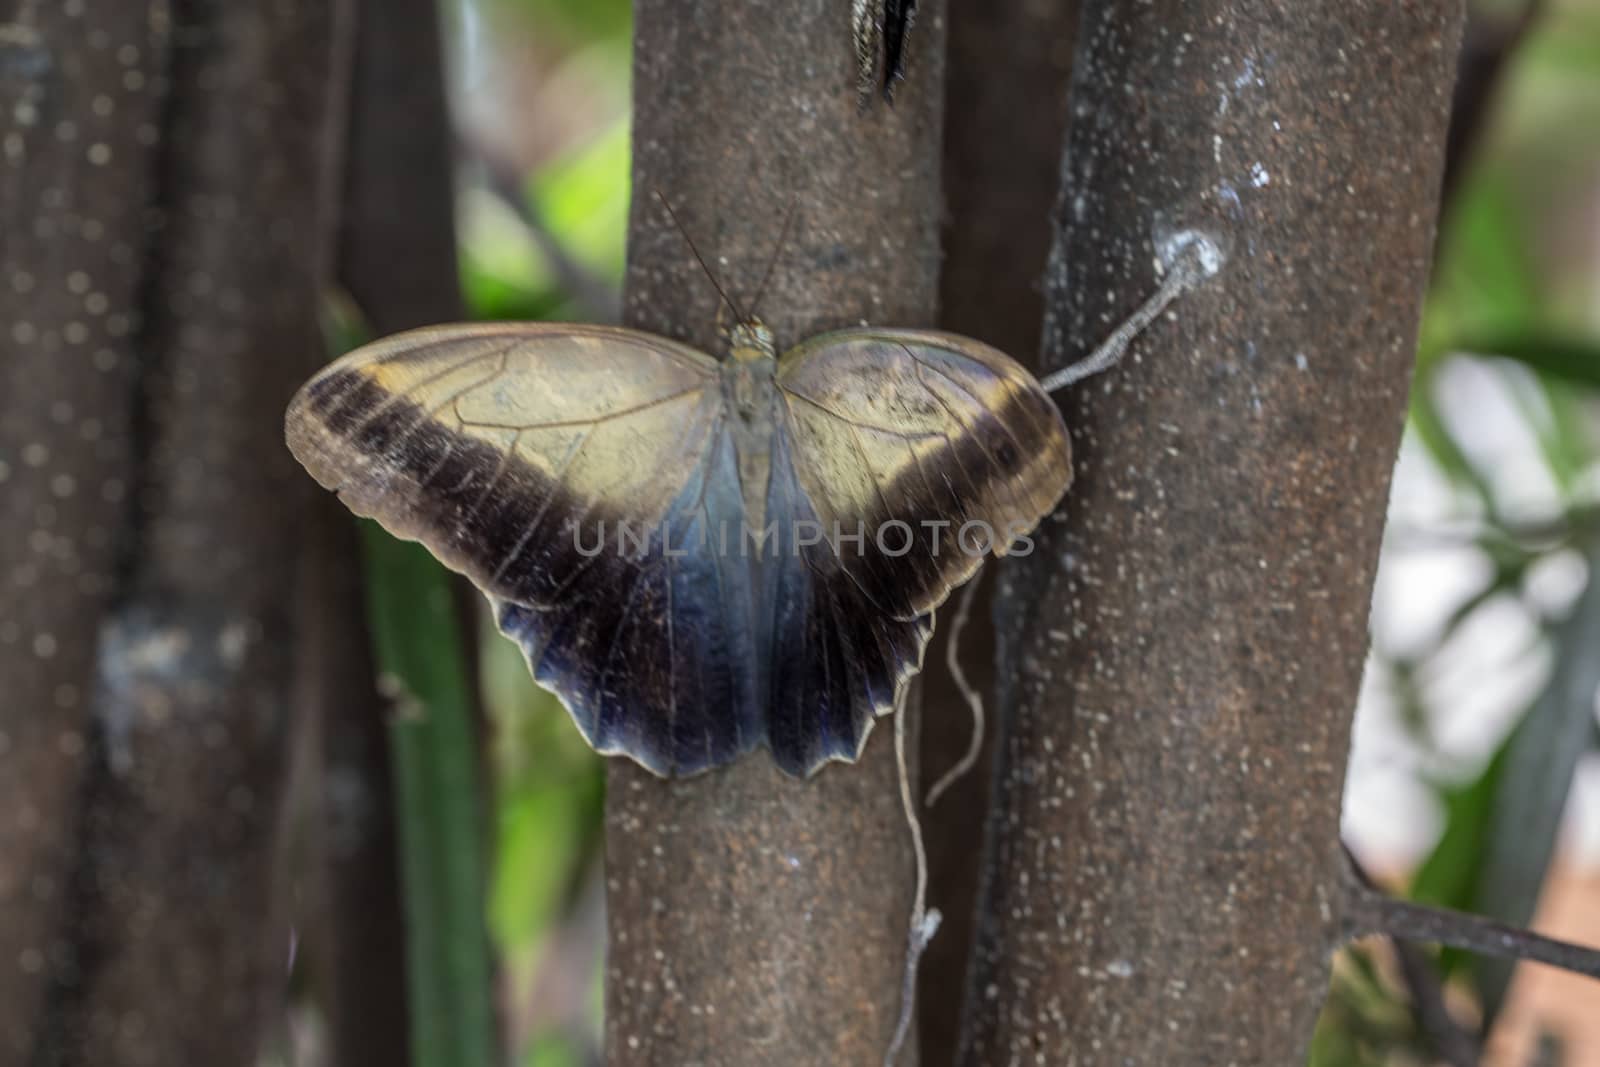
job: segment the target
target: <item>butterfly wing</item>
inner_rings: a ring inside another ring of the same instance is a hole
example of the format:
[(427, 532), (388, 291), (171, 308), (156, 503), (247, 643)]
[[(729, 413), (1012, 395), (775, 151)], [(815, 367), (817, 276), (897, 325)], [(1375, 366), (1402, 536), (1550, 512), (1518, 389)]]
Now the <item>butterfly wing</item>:
[(776, 554), (764, 597), (773, 609), (768, 655), (771, 698), (767, 733), (776, 759), (807, 771), (828, 758), (855, 758), (876, 714), (890, 713), (921, 662), (936, 607), (980, 566), (986, 549), (1000, 555), (1035, 527), (1066, 491), (1071, 475), (1068, 439), (1058, 408), (1029, 373), (1003, 353), (966, 338), (932, 331), (859, 329), (817, 336), (785, 354), (777, 369), (782, 426), (776, 451), (768, 516), (784, 517), (779, 529), (820, 529), (823, 537)]
[(705, 529), (741, 521), (737, 471), (714, 359), (687, 346), (636, 331), (586, 326), (525, 324), (428, 328), (366, 346), (332, 364), (303, 387), (289, 408), (286, 431), (290, 448), (310, 473), (358, 514), (373, 517), (397, 536), (421, 542), (446, 565), (465, 575), (491, 599), (500, 628), (523, 647), (536, 680), (559, 696), (596, 750), (628, 755), (660, 774), (687, 773), (726, 761), (758, 743), (749, 572), (706, 548)]

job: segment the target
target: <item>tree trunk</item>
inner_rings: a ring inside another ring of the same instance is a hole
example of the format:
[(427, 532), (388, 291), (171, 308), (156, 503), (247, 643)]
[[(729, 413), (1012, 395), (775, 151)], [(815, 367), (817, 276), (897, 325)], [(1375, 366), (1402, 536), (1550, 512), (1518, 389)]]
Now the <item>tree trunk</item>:
[[(298, 543), (295, 503), (309, 495), (282, 445), (282, 406), (322, 351), (317, 313), (323, 260), (334, 71), (342, 29), (339, 4), (114, 2), (41, 5), (23, 0), (3, 44), (6, 78), (22, 72), (24, 109), (9, 107), (7, 219), (33, 219), (32, 230), (6, 224), (11, 300), (37, 287), (40, 304), (7, 315), (24, 389), (6, 394), (6, 464), (18, 445), (33, 496), (8, 505), (3, 552), (28, 544), (36, 559), (18, 561), (8, 577), (29, 576), (31, 610), (4, 654), (27, 652), (39, 661), (4, 676), (24, 679), (24, 699), (6, 707), (30, 753), (20, 776), (31, 823), (50, 829), (17, 851), (24, 895), (51, 912), (26, 916), (54, 934), (42, 961), (46, 985), (22, 990), (23, 1019), (5, 1037), (37, 1064), (251, 1063), (288, 965), (288, 936), (272, 922), (273, 871), (290, 699), (290, 597)], [(11, 40), (35, 41), (17, 63)]]
[(1339, 803), (1349, 728), (1366, 641), (1368, 603), (1432, 241), (1460, 7), (1448, 1), (1327, 5), (1102, 1), (1085, 4), (1047, 301), (1046, 366), (1058, 366), (1089, 349), (1151, 289), (1152, 243), (1199, 225), (1231, 246), (1225, 271), (1150, 331), (1123, 366), (1068, 397), (1078, 476), (1060, 522), (1045, 525), (1033, 555), (1006, 569), (1001, 603), (1002, 757), (996, 839), (961, 1062), (1283, 1064), (1303, 1061), (1338, 932)]
[(129, 501), (135, 482), (133, 402), (137, 373), (133, 328), (145, 284), (146, 218), (157, 146), (144, 135), (161, 121), (161, 81), (171, 40), (166, 22), (150, 18), (166, 4), (101, 3), (94, 19), (101, 47), (91, 47), (83, 14), (69, 14), (64, 5), (7, 0), (0, 23), (0, 220), (0, 602), (0, 674), (7, 690), (0, 704), (0, 1013), (0, 1061), (21, 1063), (40, 1040), (51, 978), (69, 964), (78, 937), (69, 900), (79, 784), (88, 766), (98, 635), (116, 586)]
[[(726, 288), (749, 299), (774, 251), (785, 211), (794, 205), (794, 220), (761, 309), (784, 348), (822, 330), (862, 322), (909, 326), (932, 324), (936, 294), (943, 15), (939, 3), (923, 5), (912, 41), (911, 71), (891, 110), (878, 101), (858, 110), (848, 2), (844, 0), (697, 0), (693, 3), (646, 0), (636, 10), (633, 208), (624, 318), (629, 325), (680, 337), (720, 354), (718, 298), (652, 192), (664, 193)], [(829, 766), (807, 782), (787, 778), (759, 751), (713, 774), (667, 783), (620, 759), (610, 764), (607, 809), (607, 868), (610, 942), (607, 969), (607, 1056), (611, 1064), (756, 1063), (866, 1063), (880, 1060), (896, 1021), (913, 878), (910, 847), (900, 808), (888, 722), (873, 735), (859, 766)]]

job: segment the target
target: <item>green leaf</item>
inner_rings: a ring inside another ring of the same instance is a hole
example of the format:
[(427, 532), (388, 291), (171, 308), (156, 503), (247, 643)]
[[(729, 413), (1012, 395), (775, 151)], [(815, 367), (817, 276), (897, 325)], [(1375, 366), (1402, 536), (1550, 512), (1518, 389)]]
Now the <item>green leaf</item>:
[(1499, 357), (1520, 363), (1540, 373), (1580, 386), (1591, 388), (1600, 387), (1600, 342), (1593, 338), (1527, 329), (1463, 329), (1453, 346), (1457, 350)]
[(484, 861), (472, 690), (448, 575), (421, 546), (393, 538), (372, 522), (362, 523), (368, 613), (382, 682), (395, 704), (391, 735), (406, 916), (407, 961), (414, 1067), (491, 1067), (497, 1061), (487, 924), (484, 909)]
[(1498, 794), (1509, 744), (1509, 738), (1494, 754), (1478, 776), (1465, 784), (1435, 786), (1445, 811), (1444, 829), (1438, 842), (1415, 876), (1409, 888), (1409, 896), (1418, 902), (1469, 911), (1476, 900), (1479, 875), (1487, 845), (1489, 816)]

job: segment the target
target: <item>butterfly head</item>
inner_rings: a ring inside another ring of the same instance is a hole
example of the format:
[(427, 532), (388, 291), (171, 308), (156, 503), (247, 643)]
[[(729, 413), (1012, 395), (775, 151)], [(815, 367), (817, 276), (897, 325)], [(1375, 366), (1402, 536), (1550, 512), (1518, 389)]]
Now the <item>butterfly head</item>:
[(729, 358), (724, 365), (724, 381), (734, 408), (745, 421), (753, 424), (761, 420), (770, 399), (776, 366), (776, 350), (772, 332), (755, 318), (744, 318), (728, 330)]
[(771, 330), (758, 319), (748, 318), (737, 323), (727, 333), (731, 359), (739, 363), (752, 363), (776, 359), (775, 342)]

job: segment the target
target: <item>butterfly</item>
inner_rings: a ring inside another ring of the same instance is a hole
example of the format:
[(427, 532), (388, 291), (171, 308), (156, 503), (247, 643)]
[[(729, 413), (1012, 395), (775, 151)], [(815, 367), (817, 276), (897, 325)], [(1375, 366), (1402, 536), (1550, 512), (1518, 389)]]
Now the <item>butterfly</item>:
[(908, 39), (916, 11), (916, 0), (852, 0), (851, 35), (856, 55), (858, 78), (858, 94), (864, 105), (875, 87), (881, 92), (886, 102), (892, 102), (895, 85), (905, 77)]
[(330, 364), (301, 388), (286, 413), (287, 446), (318, 482), (398, 537), (417, 541), (488, 596), (499, 629), (522, 648), (535, 681), (558, 696), (593, 749), (628, 756), (662, 777), (705, 772), (763, 745), (789, 774), (807, 776), (828, 760), (856, 760), (876, 718), (893, 712), (922, 662), (937, 607), (991, 555), (1018, 549), (1065, 492), (1072, 467), (1063, 419), (1045, 389), (1013, 359), (975, 340), (936, 331), (863, 327), (816, 335), (779, 356), (770, 330), (751, 317), (731, 328), (723, 360), (674, 340), (629, 328), (546, 323), (453, 325), (419, 329), (367, 345)]

